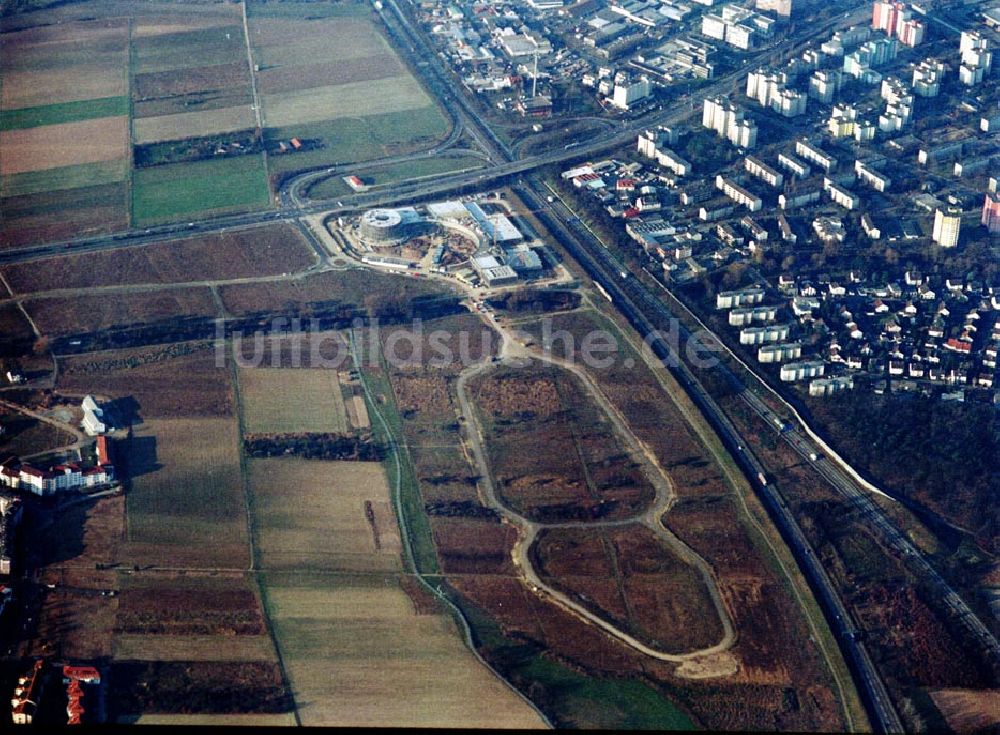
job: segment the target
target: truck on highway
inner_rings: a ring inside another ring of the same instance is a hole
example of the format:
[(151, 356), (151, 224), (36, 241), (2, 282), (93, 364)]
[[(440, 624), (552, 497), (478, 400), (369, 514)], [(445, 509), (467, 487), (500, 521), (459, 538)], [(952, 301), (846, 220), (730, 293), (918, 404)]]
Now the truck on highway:
[(810, 461), (816, 462), (819, 458), (819, 455), (815, 452), (810, 452), (809, 457)]

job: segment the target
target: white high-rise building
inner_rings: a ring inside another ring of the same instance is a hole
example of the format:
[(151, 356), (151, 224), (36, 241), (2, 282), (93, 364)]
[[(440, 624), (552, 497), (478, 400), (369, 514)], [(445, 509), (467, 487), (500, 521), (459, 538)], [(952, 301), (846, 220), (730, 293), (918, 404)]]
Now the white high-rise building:
[(967, 31), (961, 33), (960, 46), (961, 64), (959, 68), (959, 79), (962, 84), (968, 86), (974, 86), (980, 83), (990, 72), (992, 64), (992, 52), (989, 48), (989, 43), (985, 36), (977, 32)]
[(916, 95), (927, 98), (936, 97), (940, 91), (941, 80), (943, 77), (945, 68), (943, 63), (934, 59), (927, 59), (914, 67), (912, 83), (913, 90)]
[(628, 110), (637, 103), (651, 96), (652, 86), (647, 76), (643, 75), (635, 79), (623, 81), (615, 84), (610, 102), (616, 107), (623, 110)]
[(716, 132), (719, 136), (740, 147), (747, 148), (752, 148), (756, 145), (757, 135), (757, 126), (752, 120), (746, 119), (745, 112), (737, 108), (724, 98), (717, 97), (704, 100), (703, 117), (702, 122), (703, 126)]
[(817, 70), (812, 75), (810, 79), (809, 92), (809, 96), (813, 97), (824, 103), (831, 103), (841, 87), (843, 74), (838, 70)]
[(961, 210), (950, 209), (946, 212), (940, 209), (936, 209), (932, 237), (933, 241), (943, 247), (949, 248), (957, 246), (959, 239), (961, 224)]

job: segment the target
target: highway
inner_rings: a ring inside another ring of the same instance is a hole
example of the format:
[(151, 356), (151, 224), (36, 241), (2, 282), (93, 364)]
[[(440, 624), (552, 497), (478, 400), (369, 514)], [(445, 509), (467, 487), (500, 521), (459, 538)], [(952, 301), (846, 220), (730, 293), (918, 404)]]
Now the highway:
[[(23, 262), (61, 255), (87, 253), (141, 245), (182, 236), (212, 232), (231, 227), (249, 226), (275, 220), (291, 220), (316, 213), (349, 214), (361, 210), (427, 198), (473, 188), (486, 188), (550, 165), (591, 157), (633, 143), (638, 132), (653, 126), (678, 124), (693, 114), (687, 96), (680, 97), (666, 110), (651, 114), (571, 148), (560, 147), (552, 151), (520, 159), (495, 135), (464, 96), (453, 91), (454, 82), (440, 68), (436, 56), (427, 46), (419, 32), (414, 30), (394, 0), (386, 4), (393, 12), (380, 11), (386, 26), (403, 53), (443, 104), (452, 122), (452, 131), (446, 139), (427, 150), (352, 166), (339, 164), (305, 172), (284, 182), (277, 195), (278, 209), (206, 218), (190, 223), (173, 223), (142, 229), (83, 237), (0, 252), (0, 265)], [(442, 152), (457, 144), (463, 133), (468, 133), (481, 145), (495, 165), (486, 170), (439, 176), (435, 181), (405, 181), (390, 188), (345, 195), (337, 199), (313, 200), (304, 196), (304, 190), (323, 178), (390, 164), (415, 160)], [(747, 71), (739, 68), (697, 91), (697, 98), (727, 94)], [(787, 49), (776, 49), (756, 61), (762, 63), (791, 57), (806, 45), (799, 43)], [(813, 35), (820, 35), (847, 21), (839, 17), (815, 28)]]

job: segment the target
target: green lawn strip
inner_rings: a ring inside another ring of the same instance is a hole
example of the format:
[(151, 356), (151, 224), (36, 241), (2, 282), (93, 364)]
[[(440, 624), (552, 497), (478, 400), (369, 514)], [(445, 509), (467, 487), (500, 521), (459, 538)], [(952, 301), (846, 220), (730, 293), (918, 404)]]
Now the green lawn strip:
[[(433, 538), (415, 473), (408, 452), (403, 443), (402, 422), (395, 403), (393, 390), (385, 374), (385, 366), (381, 372), (363, 371), (364, 379), (373, 393), (385, 396), (385, 403), (375, 408), (369, 401), (369, 413), (380, 411), (397, 443), (401, 478), (401, 506), (395, 510), (404, 517), (409, 534), (409, 541), (418, 571), (425, 574), (438, 572), (439, 568)], [(385, 463), (390, 489), (393, 493), (396, 483), (396, 465), (389, 453)], [(387, 446), (389, 438), (385, 436), (381, 422), (373, 417), (372, 428), (377, 440)]]
[(213, 213), (264, 208), (271, 203), (262, 158), (259, 154), (238, 157), (168, 165), (139, 169), (134, 172), (133, 213), (136, 223), (140, 225), (174, 220), (209, 212)]
[[(428, 158), (390, 165), (367, 171), (359, 172), (359, 176), (367, 186), (380, 186), (399, 182), (472, 169), (481, 168), (484, 164), (483, 160), (472, 156)], [(314, 198), (330, 198), (351, 193), (351, 189), (336, 175), (318, 183), (309, 190), (309, 195)]]
[(18, 109), (0, 111), (0, 130), (14, 130), (86, 120), (96, 118), (125, 116), (129, 114), (129, 100), (127, 96), (117, 96), (104, 98), (58, 103)]
[(686, 714), (649, 684), (640, 681), (617, 678), (596, 678), (577, 672), (547, 656), (539, 645), (528, 642), (517, 642), (503, 635), (498, 625), (476, 606), (464, 599), (445, 584), (441, 587), (458, 606), (472, 629), (478, 647), (486, 659), (522, 691), (532, 690), (534, 701), (559, 728), (691, 730), (695, 725)]

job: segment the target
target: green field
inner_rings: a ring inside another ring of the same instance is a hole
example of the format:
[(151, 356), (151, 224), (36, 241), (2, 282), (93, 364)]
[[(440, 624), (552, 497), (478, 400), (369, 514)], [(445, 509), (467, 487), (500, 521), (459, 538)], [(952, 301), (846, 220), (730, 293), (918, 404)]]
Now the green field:
[(374, 159), (428, 145), (444, 136), (449, 128), (445, 117), (436, 106), (431, 105), (420, 109), (361, 117), (347, 118), (264, 130), (268, 140), (287, 140), (294, 136), (303, 139), (318, 140), (323, 146), (319, 149), (269, 157), (269, 167), (272, 172), (291, 171), (341, 162), (359, 162)]
[[(483, 159), (472, 156), (461, 156), (457, 157), (441, 157), (421, 159), (360, 172), (359, 176), (369, 186), (380, 186), (402, 181), (478, 168), (484, 165)], [(338, 175), (321, 181), (309, 189), (309, 195), (314, 198), (331, 198), (351, 193), (351, 190)]]
[(186, 218), (190, 216), (267, 207), (271, 200), (262, 156), (249, 155), (238, 157), (167, 165), (135, 170), (132, 209), (134, 223), (144, 225)]
[(451, 599), (459, 606), (476, 635), (480, 648), (505, 676), (526, 686), (533, 683), (540, 687), (547, 704), (545, 710), (557, 728), (605, 729), (612, 730), (694, 730), (694, 723), (668, 699), (644, 682), (620, 679), (588, 677), (553, 660), (536, 644), (505, 638), (498, 625), (484, 614), (480, 609), (449, 590)]
[(0, 196), (7, 197), (95, 186), (123, 181), (127, 175), (127, 161), (123, 159), (100, 162), (74, 165), (4, 176), (0, 180)]
[(85, 120), (94, 118), (124, 116), (129, 114), (129, 98), (124, 96), (104, 98), (52, 104), (4, 111), (0, 112), (0, 130), (9, 130), (20, 129)]
[[(390, 487), (395, 488), (398, 481), (400, 488), (400, 507), (395, 510), (404, 516), (409, 533), (409, 546), (413, 556), (416, 570), (424, 574), (433, 574), (439, 571), (437, 555), (428, 517), (425, 510), (418, 482), (409, 453), (401, 439), (403, 435), (402, 420), (397, 410), (392, 387), (386, 376), (387, 369), (384, 365), (381, 371), (362, 371), (362, 378), (376, 400), (380, 395), (385, 397), (385, 403), (376, 407), (366, 400), (374, 434), (381, 443), (390, 447), (390, 440), (395, 439), (396, 443), (391, 451), (399, 454), (399, 472), (397, 477), (397, 465), (390, 455), (385, 461), (385, 465)], [(386, 434), (382, 422), (377, 419), (376, 412), (381, 413), (391, 435)]]

